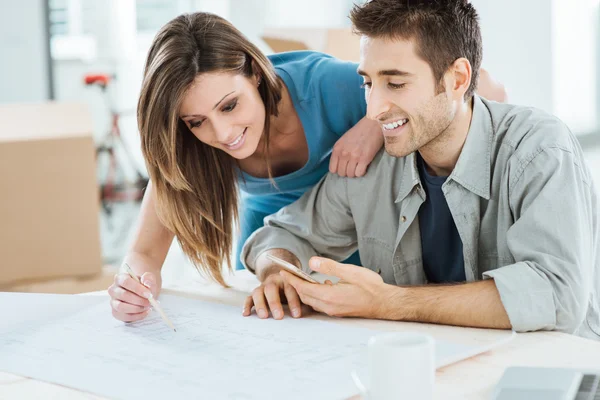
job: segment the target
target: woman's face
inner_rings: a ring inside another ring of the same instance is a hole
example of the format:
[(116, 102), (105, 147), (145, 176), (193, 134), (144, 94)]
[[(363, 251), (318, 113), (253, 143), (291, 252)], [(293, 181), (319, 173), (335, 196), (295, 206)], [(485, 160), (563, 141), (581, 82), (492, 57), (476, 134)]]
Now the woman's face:
[(179, 116), (186, 124), (190, 130), (199, 140), (208, 145), (221, 149), (237, 159), (244, 159), (252, 155), (256, 151), (264, 130), (265, 114), (265, 107), (258, 91), (259, 80), (255, 77), (248, 78), (240, 74), (228, 73), (205, 73), (196, 77), (194, 82), (186, 93), (179, 111)]

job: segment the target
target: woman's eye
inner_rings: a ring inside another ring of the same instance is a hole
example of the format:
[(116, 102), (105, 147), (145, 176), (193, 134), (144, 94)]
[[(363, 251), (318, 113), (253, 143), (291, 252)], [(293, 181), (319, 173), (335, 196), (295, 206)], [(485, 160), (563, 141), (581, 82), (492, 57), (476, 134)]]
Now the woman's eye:
[(361, 88), (370, 88), (371, 86), (371, 82), (363, 82), (365, 83), (361, 84)]
[(222, 109), (223, 112), (230, 112), (234, 110), (237, 105), (237, 101), (234, 101)]
[(193, 129), (199, 127), (202, 123), (202, 121), (193, 121), (195, 122), (190, 122), (190, 127)]

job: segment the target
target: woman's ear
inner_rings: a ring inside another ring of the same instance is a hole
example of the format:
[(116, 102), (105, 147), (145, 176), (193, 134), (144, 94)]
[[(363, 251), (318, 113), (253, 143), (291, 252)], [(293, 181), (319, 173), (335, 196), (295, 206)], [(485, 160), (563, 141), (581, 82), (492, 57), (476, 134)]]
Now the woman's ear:
[(262, 81), (262, 78), (260, 70), (257, 65), (255, 61), (254, 60), (251, 62), (253, 78), (255, 86), (259, 87)]

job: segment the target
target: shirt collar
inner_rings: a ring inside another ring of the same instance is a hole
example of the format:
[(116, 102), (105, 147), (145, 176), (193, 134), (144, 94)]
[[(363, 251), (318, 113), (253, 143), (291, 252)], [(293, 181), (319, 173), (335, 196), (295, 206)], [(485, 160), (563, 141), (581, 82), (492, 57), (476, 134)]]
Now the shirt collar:
[(493, 141), (493, 127), (490, 112), (479, 96), (474, 94), (472, 119), (466, 140), (456, 165), (449, 178), (458, 183), (471, 192), (487, 200), (491, 199), (490, 198), (491, 166), (491, 153)]
[[(474, 95), (473, 102), (473, 111), (470, 126), (466, 140), (456, 165), (449, 178), (453, 180), (475, 194), (487, 200), (490, 198), (490, 173), (491, 151), (493, 139), (493, 133), (491, 117), (487, 108), (478, 95)], [(402, 159), (402, 175), (396, 203), (404, 200), (416, 185), (421, 184), (416, 162), (416, 154), (412, 153)]]

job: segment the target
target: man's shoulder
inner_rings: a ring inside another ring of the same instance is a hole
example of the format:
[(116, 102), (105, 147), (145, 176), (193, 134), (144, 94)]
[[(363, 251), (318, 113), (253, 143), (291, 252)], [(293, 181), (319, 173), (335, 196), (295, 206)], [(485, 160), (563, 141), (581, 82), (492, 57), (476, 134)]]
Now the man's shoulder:
[(566, 124), (557, 117), (538, 108), (493, 102), (482, 99), (484, 104), (490, 112), (496, 145), (510, 148), (517, 154), (524, 154), (542, 151), (549, 148), (561, 148), (568, 151), (575, 151), (578, 142)]
[(406, 161), (406, 157), (395, 157), (388, 154), (383, 147), (376, 155), (370, 165), (365, 177), (369, 176), (374, 177), (380, 175), (385, 175), (389, 176), (391, 171), (397, 170), (401, 170)]
[(339, 178), (346, 180), (349, 192), (357, 194), (362, 193), (372, 195), (376, 192), (380, 193), (385, 187), (393, 192), (397, 192), (401, 174), (407, 162), (408, 157), (396, 157), (389, 155), (383, 147), (377, 154), (369, 166), (365, 175), (359, 178)]
[(544, 157), (548, 169), (555, 168), (565, 162), (574, 163), (583, 173), (583, 179), (588, 180), (589, 176), (580, 145), (577, 139), (565, 123), (555, 116), (537, 108), (483, 101), (490, 111), (494, 134), (494, 143), (492, 147), (492, 152), (495, 156), (495, 171), (511, 172), (510, 180), (518, 180), (525, 168), (535, 158)]

